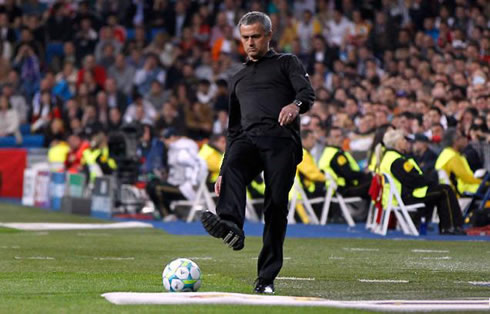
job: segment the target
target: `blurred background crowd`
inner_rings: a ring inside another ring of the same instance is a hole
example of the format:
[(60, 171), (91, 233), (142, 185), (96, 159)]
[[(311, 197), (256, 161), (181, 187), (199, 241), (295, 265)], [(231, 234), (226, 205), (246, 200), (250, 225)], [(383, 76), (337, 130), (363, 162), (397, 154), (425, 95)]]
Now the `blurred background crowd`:
[(343, 135), (342, 148), (351, 152), (361, 164), (387, 127), (391, 126), (426, 144), (437, 153), (445, 129), (455, 127), (470, 140), (468, 159), (471, 167), (476, 169), (485, 167), (484, 143), (490, 142), (490, 2), (486, 0), (277, 0), (266, 1), (210, 0), (118, 0), (67, 1), (41, 0), (2, 0), (0, 8), (0, 137), (13, 136), (16, 145), (22, 145), (25, 134), (42, 134), (44, 147), (53, 147), (62, 142), (67, 146), (55, 154), (71, 152), (75, 160), (81, 146), (107, 144), (106, 135), (126, 124), (141, 125), (138, 148), (143, 159), (153, 139), (177, 134), (192, 139), (200, 145), (211, 137), (225, 133), (227, 125), (228, 90), (227, 81), (246, 59), (235, 24), (244, 13), (253, 10), (269, 13), (273, 24), (273, 50), (297, 54), (309, 74), (317, 98), (311, 111), (301, 117), (302, 128), (311, 130), (315, 138), (311, 153), (318, 161), (326, 144), (329, 127), (339, 127)]

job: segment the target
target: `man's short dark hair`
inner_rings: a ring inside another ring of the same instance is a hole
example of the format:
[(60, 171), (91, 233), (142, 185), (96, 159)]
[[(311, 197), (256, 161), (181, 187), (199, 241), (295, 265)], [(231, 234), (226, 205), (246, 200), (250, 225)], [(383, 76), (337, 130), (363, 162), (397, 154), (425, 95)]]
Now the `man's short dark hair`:
[(429, 111), (436, 111), (441, 117), (442, 115), (442, 113), (441, 109), (435, 106), (431, 106), (433, 107), (430, 107)]
[(251, 25), (256, 23), (260, 23), (263, 27), (264, 31), (267, 33), (271, 33), (272, 31), (272, 24), (270, 19), (269, 16), (264, 13), (256, 11), (251, 11), (242, 16), (238, 23), (238, 26), (239, 30), (242, 25)]
[(330, 137), (332, 131), (337, 130), (342, 132), (343, 134), (342, 130), (343, 132), (342, 128), (336, 126), (332, 126), (327, 129), (327, 133), (326, 136), (329, 137)]
[(444, 133), (442, 140), (442, 146), (445, 147), (450, 147), (453, 145), (456, 138), (458, 134), (458, 130), (454, 128), (448, 128)]

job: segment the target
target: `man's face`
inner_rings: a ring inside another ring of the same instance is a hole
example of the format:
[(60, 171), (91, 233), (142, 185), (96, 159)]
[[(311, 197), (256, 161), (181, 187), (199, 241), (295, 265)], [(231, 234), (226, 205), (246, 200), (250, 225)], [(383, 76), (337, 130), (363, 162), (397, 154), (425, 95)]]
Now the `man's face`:
[(413, 144), (413, 149), (414, 153), (421, 155), (422, 154), (427, 150), (427, 143), (420, 141), (415, 141)]
[(257, 60), (261, 57), (268, 51), (269, 47), (269, 43), (271, 39), (271, 33), (266, 33), (263, 26), (259, 23), (255, 23), (250, 25), (241, 25), (240, 28), (241, 41), (246, 52), (249, 58), (253, 61)]
[(332, 130), (330, 133), (329, 138), (328, 140), (331, 145), (337, 146), (341, 146), (343, 141), (343, 138), (341, 130)]
[(313, 133), (309, 133), (307, 137), (303, 139), (302, 138), (302, 143), (303, 147), (307, 150), (311, 150), (314, 147), (316, 139)]

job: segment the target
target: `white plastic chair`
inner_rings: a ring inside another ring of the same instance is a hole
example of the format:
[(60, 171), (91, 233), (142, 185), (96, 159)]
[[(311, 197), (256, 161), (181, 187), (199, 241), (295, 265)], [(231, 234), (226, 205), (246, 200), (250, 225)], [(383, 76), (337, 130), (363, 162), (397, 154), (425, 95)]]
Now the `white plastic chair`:
[(343, 197), (337, 190), (338, 187), (335, 181), (329, 173), (325, 173), (326, 178), (329, 183), (327, 190), (323, 207), (322, 212), (320, 223), (324, 226), (326, 224), (331, 203), (338, 203), (342, 213), (349, 227), (354, 227), (355, 223), (350, 213), (348, 204), (352, 203), (361, 202), (363, 198), (357, 197)]
[[(384, 209), (381, 224), (377, 224), (373, 229), (373, 232), (383, 235), (387, 235), (388, 224), (391, 211), (395, 214), (398, 223), (403, 233), (409, 235), (419, 236), (419, 233), (408, 212), (415, 212), (419, 208), (425, 207), (425, 203), (418, 203), (409, 205), (405, 205), (395, 185), (394, 180), (389, 174), (383, 173), (385, 180), (383, 189), (389, 188), (389, 192), (388, 203)], [(394, 198), (399, 205), (395, 205)]]
[[(209, 210), (214, 213), (216, 213), (215, 209), (216, 205), (213, 198), (217, 197), (216, 193), (209, 191), (207, 185), (205, 178), (200, 184), (196, 193), (196, 198), (193, 200), (183, 200), (173, 201), (170, 206), (173, 211), (176, 206), (192, 206), (186, 220), (188, 222), (192, 222), (195, 218), (197, 212), (205, 209)], [(260, 221), (253, 205), (258, 202), (263, 202), (263, 199), (252, 200), (247, 197), (246, 208), (246, 219), (251, 221), (256, 222)]]
[[(313, 209), (312, 204), (320, 203), (324, 201), (324, 197), (319, 197), (311, 199), (308, 198), (305, 192), (299, 183), (297, 178), (295, 178), (292, 190), (292, 198), (289, 203), (288, 223), (292, 224), (296, 223), (294, 216), (296, 208), (298, 201), (302, 202), (309, 218), (312, 224), (318, 225), (320, 222)], [(300, 198), (301, 199), (297, 198), (299, 193)]]

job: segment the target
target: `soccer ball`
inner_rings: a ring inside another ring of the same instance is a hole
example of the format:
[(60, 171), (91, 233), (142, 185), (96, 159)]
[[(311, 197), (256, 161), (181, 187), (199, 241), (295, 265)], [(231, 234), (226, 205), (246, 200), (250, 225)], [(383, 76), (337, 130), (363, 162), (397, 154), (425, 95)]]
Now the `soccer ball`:
[(184, 258), (178, 258), (169, 263), (165, 268), (162, 274), (163, 284), (165, 289), (170, 292), (196, 292), (200, 288), (201, 284), (201, 273), (200, 269), (196, 263), (188, 259)]

